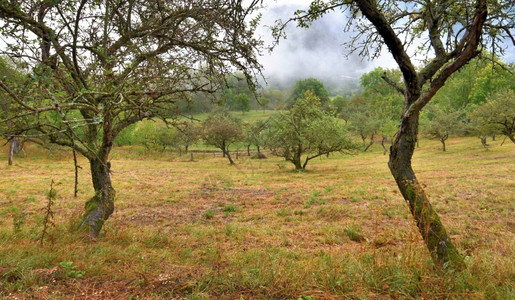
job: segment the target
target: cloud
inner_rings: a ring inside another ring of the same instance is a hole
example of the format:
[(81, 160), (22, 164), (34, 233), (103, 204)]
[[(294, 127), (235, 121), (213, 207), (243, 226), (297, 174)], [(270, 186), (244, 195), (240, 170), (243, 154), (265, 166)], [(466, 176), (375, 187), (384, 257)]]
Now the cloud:
[[(288, 24), (286, 31), (287, 38), (280, 41), (272, 53), (264, 53), (260, 60), (264, 67), (264, 73), (270, 85), (287, 88), (297, 80), (310, 77), (314, 77), (330, 85), (354, 86), (358, 84), (360, 76), (378, 66), (388, 68), (397, 67), (388, 52), (375, 61), (369, 61), (360, 57), (356, 53), (346, 57), (348, 50), (342, 45), (350, 39), (350, 33), (345, 33), (343, 29), (346, 23), (346, 16), (339, 10), (326, 15), (312, 24), (309, 29), (299, 28), (293, 23)], [(296, 10), (306, 8), (307, 4), (303, 6), (297, 5), (278, 5), (267, 8), (263, 13), (262, 24), (270, 26), (278, 19), (285, 21), (292, 16)], [(263, 25), (259, 33), (267, 43), (272, 43), (271, 31)]]

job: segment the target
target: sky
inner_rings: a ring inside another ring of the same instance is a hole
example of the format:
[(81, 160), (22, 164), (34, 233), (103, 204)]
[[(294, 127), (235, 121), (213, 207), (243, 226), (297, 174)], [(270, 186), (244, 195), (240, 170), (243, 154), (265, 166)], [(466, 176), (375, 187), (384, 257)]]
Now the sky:
[[(312, 77), (319, 79), (328, 85), (339, 91), (357, 87), (359, 83), (359, 79), (362, 74), (370, 71), (377, 67), (390, 68), (398, 68), (390, 53), (385, 48), (379, 58), (372, 60), (361, 57), (356, 53), (348, 57), (344, 55), (350, 51), (343, 44), (349, 39), (350, 34), (344, 32), (347, 17), (340, 11), (335, 11), (327, 14), (313, 23), (309, 29), (299, 28), (293, 23), (289, 24), (286, 31), (287, 38), (281, 40), (272, 53), (265, 51), (260, 59), (264, 69), (264, 74), (269, 86), (287, 89), (293, 85), (296, 80)], [(262, 12), (262, 19), (258, 34), (267, 43), (272, 43), (271, 31), (265, 26), (272, 26), (277, 19), (286, 20), (293, 16), (296, 10), (308, 8), (311, 0), (269, 0), (264, 2), (267, 6)], [(509, 62), (515, 62), (515, 48), (511, 46), (503, 60)]]
[[(269, 85), (282, 88), (288, 88), (297, 80), (312, 77), (316, 78), (331, 86), (340, 86), (340, 88), (352, 88), (357, 86), (361, 75), (372, 70), (376, 67), (393, 68), (397, 66), (389, 53), (383, 53), (380, 58), (371, 61), (354, 54), (346, 58), (345, 54), (349, 51), (343, 45), (349, 38), (349, 34), (343, 31), (346, 21), (344, 14), (340, 10), (328, 14), (313, 23), (309, 29), (297, 28), (295, 23), (289, 23), (286, 32), (287, 38), (281, 40), (272, 52), (264, 51), (260, 61), (264, 68), (264, 75)], [(292, 16), (297, 9), (305, 9), (309, 6), (310, 0), (280, 0), (278, 1), (268, 1), (268, 7), (263, 11), (261, 26), (258, 33), (267, 44), (272, 42), (271, 32), (266, 26), (273, 25), (275, 20), (280, 19), (285, 21)]]

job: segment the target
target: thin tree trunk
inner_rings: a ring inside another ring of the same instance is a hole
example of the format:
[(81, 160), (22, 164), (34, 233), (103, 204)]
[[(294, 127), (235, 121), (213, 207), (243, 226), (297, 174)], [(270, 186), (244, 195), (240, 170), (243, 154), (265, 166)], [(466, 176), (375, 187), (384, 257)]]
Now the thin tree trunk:
[(235, 164), (228, 150), (227, 149), (223, 149), (224, 158), (226, 155), (231, 165), (234, 165)]
[(388, 151), (386, 147), (385, 146), (385, 142), (387, 141), (387, 137), (383, 137), (381, 142), (381, 146), (382, 146), (384, 152), (383, 153), (385, 156)]
[(8, 160), (8, 164), (9, 166), (13, 164), (14, 148), (15, 146), (13, 141), (12, 139), (9, 143), (9, 149)]
[(486, 135), (481, 135), (483, 136), (480, 136), (481, 143), (484, 148), (488, 149), (488, 145), (486, 139)]
[(446, 152), (446, 147), (445, 140), (447, 139), (441, 138), (440, 140), (442, 144), (442, 151), (445, 152)]
[(72, 148), (74, 164), (75, 181), (74, 182), (74, 196), (76, 199), (78, 192), (78, 170), (79, 166), (78, 165), (76, 152), (74, 148)]
[(185, 154), (189, 153), (188, 152), (189, 145), (185, 145)]
[(401, 193), (406, 201), (415, 220), (417, 226), (435, 263), (440, 264), (445, 267), (450, 266), (456, 269), (461, 269), (465, 267), (463, 258), (452, 243), (451, 240), (437, 214), (433, 209), (426, 194), (417, 180), (411, 165), (411, 159), (413, 155), (417, 139), (418, 123), (418, 113), (408, 117), (403, 117), (399, 131), (391, 148), (389, 163), (388, 165)]
[(492, 141), (495, 141), (496, 137), (496, 134), (494, 133), (492, 133)]
[(91, 237), (97, 237), (104, 223), (114, 211), (114, 200), (116, 193), (112, 185), (110, 177), (110, 162), (102, 161), (96, 158), (90, 159), (90, 164), (93, 186), (96, 194), (86, 202), (86, 210), (81, 227), (85, 229)]
[(248, 156), (252, 155), (250, 153), (250, 145), (247, 145), (247, 152)]
[(363, 152), (365, 152), (373, 145), (374, 141), (374, 134), (372, 134), (370, 138), (369, 144), (366, 146)]
[(14, 155), (19, 153), (19, 152), (24, 149), (22, 148), (23, 146), (18, 138), (19, 137), (13, 137), (9, 142), (9, 148), (8, 161), (8, 165), (12, 165), (13, 163), (13, 159)]

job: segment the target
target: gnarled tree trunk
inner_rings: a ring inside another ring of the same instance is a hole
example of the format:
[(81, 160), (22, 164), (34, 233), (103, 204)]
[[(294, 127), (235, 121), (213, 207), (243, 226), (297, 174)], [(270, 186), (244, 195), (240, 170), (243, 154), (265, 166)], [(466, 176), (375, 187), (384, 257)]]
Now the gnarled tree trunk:
[(400, 129), (394, 142), (391, 147), (389, 163), (389, 167), (402, 195), (408, 204), (417, 226), (435, 263), (442, 263), (445, 266), (452, 265), (451, 267), (457, 269), (461, 269), (465, 267), (464, 260), (452, 243), (444, 227), (437, 214), (433, 209), (426, 194), (418, 182), (411, 165), (411, 161), (417, 140), (418, 126), (418, 120), (419, 116), (417, 112), (410, 117), (403, 117)]
[(88, 160), (90, 161), (91, 174), (93, 185), (95, 192), (94, 196), (86, 202), (86, 211), (84, 215), (84, 219), (81, 225), (82, 228), (85, 228), (90, 236), (97, 237), (104, 223), (114, 211), (114, 200), (116, 193), (112, 185), (110, 175), (110, 163), (106, 161), (102, 161), (96, 158)]

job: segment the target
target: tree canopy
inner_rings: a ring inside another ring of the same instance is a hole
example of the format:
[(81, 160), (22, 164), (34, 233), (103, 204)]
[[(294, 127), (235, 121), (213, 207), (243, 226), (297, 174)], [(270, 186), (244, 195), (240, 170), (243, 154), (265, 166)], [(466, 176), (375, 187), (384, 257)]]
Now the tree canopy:
[(265, 145), (274, 155), (282, 157), (293, 164), (297, 170), (305, 169), (309, 161), (320, 156), (329, 154), (333, 152), (345, 152), (354, 150), (355, 146), (346, 135), (346, 128), (338, 119), (333, 117), (320, 108), (320, 100), (314, 93), (308, 90), (303, 98), (298, 99), (292, 108), (287, 112), (278, 114), (270, 118), (268, 127), (265, 132)]

